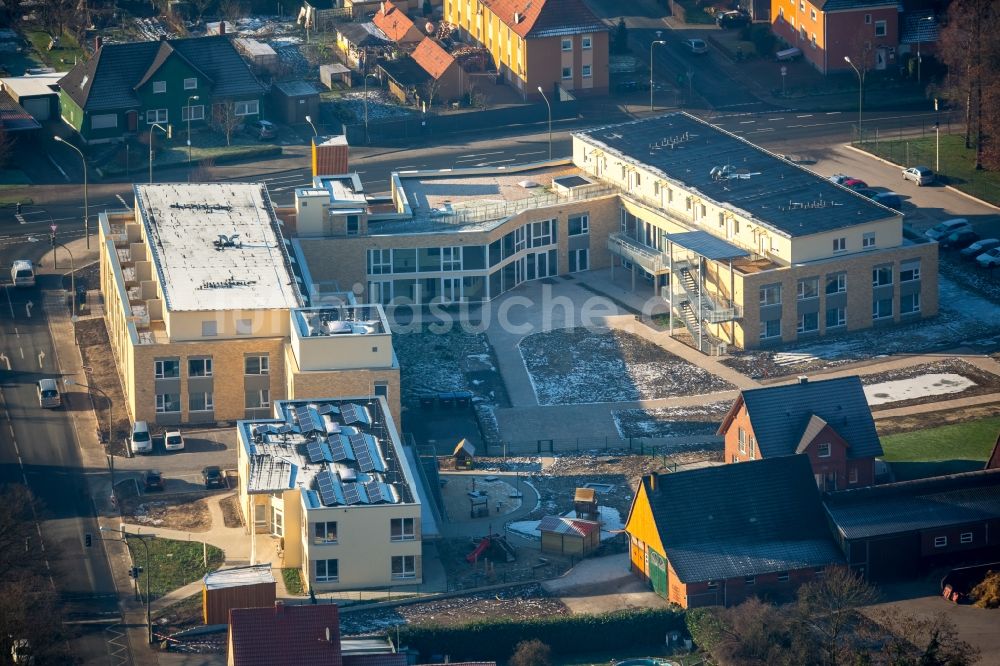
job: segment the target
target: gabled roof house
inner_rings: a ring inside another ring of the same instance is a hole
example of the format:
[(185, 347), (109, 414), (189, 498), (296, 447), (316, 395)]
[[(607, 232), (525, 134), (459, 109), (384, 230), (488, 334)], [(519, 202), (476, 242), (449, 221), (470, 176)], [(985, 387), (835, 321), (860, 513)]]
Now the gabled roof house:
[(725, 462), (734, 463), (800, 454), (806, 454), (811, 462), (817, 486), (825, 491), (865, 486), (875, 482), (874, 460), (883, 453), (860, 378), (855, 376), (816, 381), (801, 376), (796, 383), (742, 390), (720, 426), (718, 433), (725, 439)]
[(380, 5), (379, 11), (374, 15), (372, 22), (391, 40), (399, 44), (415, 44), (425, 37), (423, 33), (403, 11), (389, 0), (385, 0)]
[(166, 125), (184, 123), (203, 124), (231, 110), (236, 116), (256, 120), (260, 115), (264, 87), (256, 78), (227, 35), (205, 37), (102, 45), (90, 59), (79, 63), (60, 80), (60, 101), (63, 120), (73, 127), (88, 144), (122, 139), (125, 135), (145, 132), (154, 124)]

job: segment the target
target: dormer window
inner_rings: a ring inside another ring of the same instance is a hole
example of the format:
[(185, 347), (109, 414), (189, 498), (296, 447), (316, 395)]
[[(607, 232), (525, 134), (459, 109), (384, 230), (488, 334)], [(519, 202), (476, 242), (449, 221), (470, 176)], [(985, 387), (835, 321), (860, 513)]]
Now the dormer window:
[(153, 92), (157, 94), (166, 92), (166, 81), (153, 81)]
[(80, 85), (81, 90), (85, 87), (89, 80), (89, 76), (88, 75), (84, 75), (82, 79)]

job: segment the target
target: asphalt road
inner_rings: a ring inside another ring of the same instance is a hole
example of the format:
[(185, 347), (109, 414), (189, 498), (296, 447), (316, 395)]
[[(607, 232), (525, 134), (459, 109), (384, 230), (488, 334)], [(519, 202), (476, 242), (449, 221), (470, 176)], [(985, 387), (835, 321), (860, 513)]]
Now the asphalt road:
[[(41, 288), (16, 290), (5, 285), (0, 300), (0, 350), (10, 362), (11, 372), (6, 371), (6, 362), (0, 359), (0, 395), (2, 402), (0, 437), (0, 483), (27, 484), (38, 501), (37, 527), (47, 555), (45, 564), (60, 595), (67, 620), (94, 624), (75, 625), (82, 629), (72, 643), (73, 652), (88, 662), (108, 663), (110, 650), (105, 628), (120, 618), (116, 594), (84, 476), (102, 471), (81, 469), (81, 457), (67, 409), (45, 410), (39, 407), (34, 383), (42, 377), (60, 378), (46, 317), (42, 288), (56, 288), (58, 278), (47, 276), (39, 280)], [(94, 537), (90, 548), (84, 547), (84, 536), (88, 533)], [(129, 663), (125, 660), (115, 660), (111, 663)]]

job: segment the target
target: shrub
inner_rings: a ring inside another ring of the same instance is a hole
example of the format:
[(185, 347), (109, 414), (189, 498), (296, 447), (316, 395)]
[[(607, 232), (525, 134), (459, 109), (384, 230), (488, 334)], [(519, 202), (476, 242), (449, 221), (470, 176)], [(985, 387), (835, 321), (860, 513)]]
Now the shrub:
[(517, 644), (516, 648), (512, 656), (507, 662), (508, 666), (550, 666), (551, 662), (551, 648), (540, 640), (535, 639), (528, 641), (523, 641)]
[(990, 571), (983, 580), (973, 588), (970, 595), (974, 600), (974, 605), (981, 608), (994, 609), (1000, 608), (1000, 571)]

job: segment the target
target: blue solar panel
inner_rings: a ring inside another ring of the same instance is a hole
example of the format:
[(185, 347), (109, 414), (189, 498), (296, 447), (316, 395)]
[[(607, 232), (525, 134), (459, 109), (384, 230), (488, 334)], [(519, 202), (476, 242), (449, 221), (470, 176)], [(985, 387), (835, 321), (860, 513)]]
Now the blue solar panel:
[(375, 470), (375, 465), (365, 435), (360, 434), (350, 436), (351, 445), (354, 449), (360, 471), (369, 472)]
[(335, 483), (331, 473), (325, 469), (317, 475), (317, 483), (322, 503), (326, 506), (333, 506), (338, 504), (338, 498), (335, 489)]
[(356, 483), (346, 483), (343, 487), (346, 502), (348, 505), (361, 503), (360, 493), (359, 492)]
[(367, 411), (367, 409), (363, 406), (350, 403), (341, 407), (341, 412), (345, 424), (357, 423), (370, 424), (370, 420)]
[(334, 462), (334, 460), (331, 449), (326, 442), (316, 441), (312, 441), (307, 444), (307, 452), (311, 463), (326, 462)]
[(339, 408), (331, 404), (327, 403), (319, 406), (317, 411), (321, 415), (329, 414), (332, 413), (336, 414), (340, 412)]
[(315, 411), (308, 406), (295, 407), (294, 413), (299, 426), (299, 430), (303, 433), (317, 431), (325, 431), (325, 427), (322, 426), (314, 415)]
[(332, 462), (340, 462), (349, 458), (345, 447), (345, 443), (342, 435), (338, 434), (332, 434), (328, 439), (329, 448), (331, 452)]
[(365, 483), (365, 488), (369, 498), (369, 503), (376, 503), (381, 501), (384, 499), (382, 495), (380, 482), (373, 480)]

